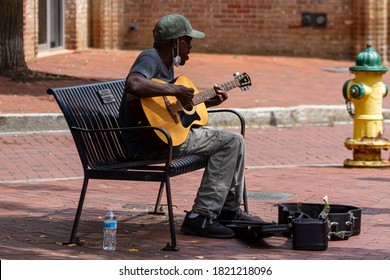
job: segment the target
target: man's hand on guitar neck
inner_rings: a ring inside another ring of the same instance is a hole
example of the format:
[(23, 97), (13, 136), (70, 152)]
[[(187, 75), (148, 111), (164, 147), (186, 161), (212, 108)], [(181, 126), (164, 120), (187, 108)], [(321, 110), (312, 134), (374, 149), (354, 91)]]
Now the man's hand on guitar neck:
[(210, 99), (205, 102), (206, 107), (218, 106), (226, 100), (228, 99), (228, 95), (227, 93), (221, 86), (216, 84), (215, 86), (214, 84), (214, 88), (216, 95), (216, 96)]

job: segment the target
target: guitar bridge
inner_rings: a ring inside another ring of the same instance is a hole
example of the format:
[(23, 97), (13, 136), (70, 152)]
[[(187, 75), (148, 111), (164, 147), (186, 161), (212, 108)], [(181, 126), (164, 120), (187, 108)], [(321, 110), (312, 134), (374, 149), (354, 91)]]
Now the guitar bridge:
[(177, 116), (170, 102), (166, 96), (163, 96), (164, 101), (167, 109), (170, 115), (176, 124), (180, 122), (179, 121)]

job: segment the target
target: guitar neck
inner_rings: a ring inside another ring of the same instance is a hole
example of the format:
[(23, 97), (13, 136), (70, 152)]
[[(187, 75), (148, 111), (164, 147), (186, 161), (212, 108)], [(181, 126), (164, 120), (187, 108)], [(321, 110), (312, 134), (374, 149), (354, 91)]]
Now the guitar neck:
[[(195, 106), (204, 102), (216, 96), (216, 92), (214, 88), (209, 89), (205, 90), (204, 90), (195, 95), (193, 99), (193, 103)], [(222, 89), (226, 91), (229, 91), (239, 86), (241, 84), (235, 79), (226, 83), (221, 84)]]

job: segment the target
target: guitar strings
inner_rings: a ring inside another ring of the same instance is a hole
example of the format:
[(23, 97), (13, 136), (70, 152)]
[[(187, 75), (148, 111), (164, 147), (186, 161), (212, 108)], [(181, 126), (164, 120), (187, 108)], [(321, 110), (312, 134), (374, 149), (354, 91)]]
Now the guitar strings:
[[(216, 92), (214, 88), (209, 89), (205, 90), (204, 90), (195, 95), (193, 99), (193, 103), (195, 106), (207, 100), (216, 96)], [(236, 79), (229, 82), (220, 85), (224, 90), (228, 91), (235, 88), (236, 87), (240, 85)]]

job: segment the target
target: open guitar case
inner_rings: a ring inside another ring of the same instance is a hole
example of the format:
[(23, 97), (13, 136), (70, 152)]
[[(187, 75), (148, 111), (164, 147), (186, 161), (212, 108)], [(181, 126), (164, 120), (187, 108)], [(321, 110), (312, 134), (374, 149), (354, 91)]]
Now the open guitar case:
[(325, 204), (305, 203), (282, 203), (277, 205), (278, 209), (278, 222), (266, 223), (258, 223), (243, 221), (230, 220), (220, 221), (223, 225), (230, 228), (236, 233), (237, 237), (249, 238), (253, 239), (274, 236), (283, 236), (287, 238), (292, 238), (293, 249), (302, 250), (326, 250), (328, 246), (328, 241), (345, 240), (352, 236), (359, 235), (361, 226), (361, 209), (355, 206), (331, 204), (328, 215), (325, 219), (319, 217), (324, 208)]

